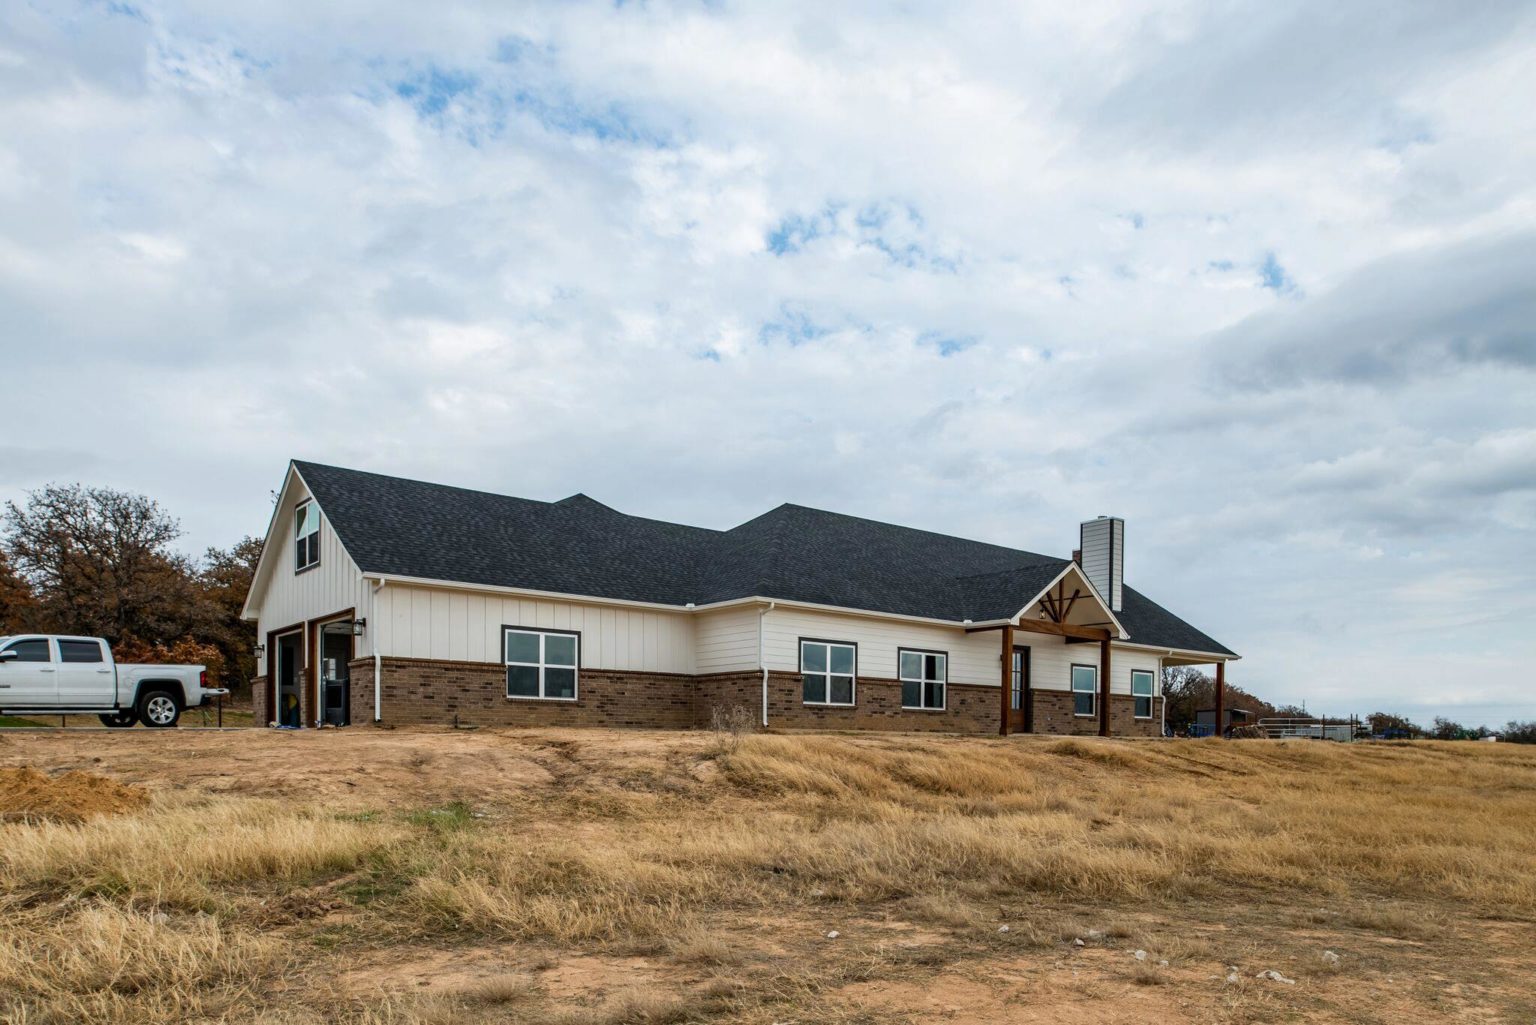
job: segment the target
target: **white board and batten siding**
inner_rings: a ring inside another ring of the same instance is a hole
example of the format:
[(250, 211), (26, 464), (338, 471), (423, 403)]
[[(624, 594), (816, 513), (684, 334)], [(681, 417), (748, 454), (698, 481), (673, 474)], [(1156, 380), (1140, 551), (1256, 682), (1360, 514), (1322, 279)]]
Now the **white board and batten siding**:
[[(890, 680), (898, 676), (897, 653), (903, 647), (947, 652), (949, 659), (948, 682), (963, 685), (999, 686), (1001, 671), (1001, 631), (994, 630), (967, 634), (962, 628), (780, 607), (767, 614), (763, 622), (765, 659), (770, 670), (789, 672), (799, 671), (799, 641), (803, 638), (857, 643), (857, 675)], [(1043, 690), (1070, 690), (1072, 664), (1099, 666), (1100, 646), (1096, 643), (1068, 644), (1062, 637), (1016, 630), (1015, 646), (1030, 648), (1031, 687)], [(1111, 693), (1131, 694), (1131, 669), (1151, 669), (1155, 680), (1161, 663), (1157, 653), (1114, 647), (1111, 654)], [(756, 650), (752, 650), (749, 663), (755, 666)]]
[[(451, 661), (500, 663), (503, 626), (578, 631), (581, 635), (580, 664), (585, 668), (621, 671), (703, 674), (759, 670), (759, 623), (766, 664), (771, 671), (798, 672), (801, 637), (857, 643), (859, 676), (896, 679), (898, 648), (937, 650), (949, 654), (949, 681), (955, 684), (999, 685), (1001, 633), (992, 631), (970, 634), (959, 628), (779, 606), (760, 618), (762, 604), (692, 614), (392, 583), (378, 592), (370, 626), (379, 630), (379, 651), (386, 656)], [(1038, 689), (1069, 690), (1072, 663), (1098, 666), (1098, 644), (1068, 644), (1057, 636), (1017, 632), (1016, 644), (1031, 648), (1031, 684)], [(1116, 647), (1112, 655), (1111, 693), (1130, 694), (1130, 670), (1145, 669), (1157, 674), (1161, 664), (1157, 653)]]
[(950, 683), (998, 686), (1000, 671), (1000, 634), (996, 631), (968, 634), (962, 629), (919, 623), (782, 607), (770, 611), (764, 621), (764, 655), (769, 670), (793, 672), (799, 671), (799, 640), (803, 638), (856, 643), (858, 647), (856, 674), (885, 680), (898, 678), (897, 653), (899, 648), (915, 648), (947, 652), (949, 660), (948, 675)]
[(380, 653), (387, 657), (491, 663), (501, 663), (503, 627), (523, 627), (580, 632), (580, 663), (584, 668), (690, 674), (695, 672), (695, 625), (689, 613), (609, 606), (496, 593), (448, 589), (390, 582), (378, 592), (374, 603)]
[[(292, 481), (282, 509), (278, 511), (268, 544), (273, 547), (271, 571), (257, 611), (257, 644), (266, 645), (268, 631), (278, 630), (350, 608), (355, 609), (357, 616), (365, 617), (369, 615), (370, 586), (343, 547), (322, 512), (320, 528), (320, 563), (301, 572), (295, 572), (294, 516), (297, 506), (310, 496), (296, 476)], [(265, 658), (258, 660), (257, 674), (265, 674)]]

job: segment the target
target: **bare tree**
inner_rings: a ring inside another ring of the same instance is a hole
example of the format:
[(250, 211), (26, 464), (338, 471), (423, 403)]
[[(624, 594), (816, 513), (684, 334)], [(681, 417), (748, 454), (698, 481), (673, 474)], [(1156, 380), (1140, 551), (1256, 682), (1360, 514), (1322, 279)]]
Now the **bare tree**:
[[(1194, 722), (1199, 711), (1214, 708), (1215, 682), (1213, 677), (1194, 666), (1172, 666), (1163, 668), (1162, 676), (1163, 692), (1166, 703), (1166, 719), (1169, 726), (1177, 732), (1185, 730)], [(1226, 708), (1246, 710), (1256, 718), (1276, 715), (1274, 706), (1229, 681), (1224, 688), (1224, 703)]]
[(253, 647), (256, 641), (255, 623), (241, 621), (240, 616), (265, 544), (261, 538), (246, 537), (227, 550), (208, 548), (197, 581), (202, 600), (208, 605), (209, 620), (200, 637), (218, 648), (223, 657), (223, 684), (233, 689), (244, 689), (255, 674)]
[(27, 582), (15, 572), (3, 551), (0, 551), (0, 635), (31, 631), (37, 616), (36, 601)]
[(1423, 736), (1425, 732), (1420, 726), (1403, 716), (1382, 712), (1375, 712), (1366, 716), (1366, 721), (1372, 734), (1379, 736), (1390, 736), (1400, 738), (1410, 738)]
[(189, 560), (169, 547), (181, 535), (177, 521), (146, 496), (75, 484), (29, 492), (25, 508), (8, 501), (3, 517), (6, 554), (37, 599), (36, 628), (103, 636), (115, 643), (130, 636), (149, 641), (171, 641), (195, 629), (203, 617)]

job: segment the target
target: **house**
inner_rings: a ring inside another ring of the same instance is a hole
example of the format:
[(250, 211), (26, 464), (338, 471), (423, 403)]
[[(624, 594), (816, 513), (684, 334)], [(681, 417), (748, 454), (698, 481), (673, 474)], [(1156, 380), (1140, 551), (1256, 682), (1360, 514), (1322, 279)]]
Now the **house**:
[(580, 494), (550, 504), (295, 460), (288, 468), (243, 616), (258, 623), (258, 676), (254, 698), (258, 720), (294, 726), (334, 723), (584, 724), (682, 728), (707, 725), (716, 708), (743, 708), (768, 727), (1140, 735), (1161, 735), (1160, 667), (1214, 663), (1218, 681), (1236, 654), (1128, 585), (1123, 579), (1125, 524), (1115, 517), (1085, 521), (1073, 558), (1049, 556), (788, 504), (726, 531), (717, 531), (627, 515)]

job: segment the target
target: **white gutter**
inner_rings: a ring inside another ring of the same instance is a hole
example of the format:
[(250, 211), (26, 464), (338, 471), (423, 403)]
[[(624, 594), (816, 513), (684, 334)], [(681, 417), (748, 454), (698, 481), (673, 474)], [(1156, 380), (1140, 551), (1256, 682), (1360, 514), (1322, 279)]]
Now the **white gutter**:
[(373, 720), (376, 724), (382, 721), (382, 678), (381, 655), (378, 649), (378, 628), (377, 595), (387, 582), (385, 578), (380, 577), (372, 589), (369, 632), (374, 666), (374, 715)]
[(764, 622), (767, 614), (773, 610), (776, 603), (770, 600), (767, 606), (759, 612), (758, 633), (759, 661), (762, 677), (762, 698), (761, 725), (766, 728), (769, 721), (769, 708), (768, 671), (766, 664), (764, 638)]
[(682, 605), (619, 599), (565, 592), (556, 592), (499, 585), (475, 584), (430, 578), (413, 577), (362, 570), (362, 576), (369, 580), (388, 580), (400, 586), (422, 587), (476, 593), (511, 595), (570, 603), (579, 603), (652, 610), (682, 614), (700, 614), (734, 608), (756, 606), (766, 602), (782, 603), (788, 608), (831, 612), (858, 617), (909, 622), (954, 628), (963, 626), (972, 628), (990, 625), (1002, 625), (1012, 620), (1002, 619), (965, 623), (961, 621), (883, 612), (783, 599), (771, 599), (764, 595), (753, 595), (706, 604)]
[(1219, 661), (1239, 661), (1243, 656), (1196, 651), (1189, 649), (1171, 649), (1164, 646), (1150, 645), (1127, 641), (1114, 643), (1118, 647), (1163, 653), (1182, 659), (1194, 659), (1196, 664), (1207, 662), (1213, 663)]

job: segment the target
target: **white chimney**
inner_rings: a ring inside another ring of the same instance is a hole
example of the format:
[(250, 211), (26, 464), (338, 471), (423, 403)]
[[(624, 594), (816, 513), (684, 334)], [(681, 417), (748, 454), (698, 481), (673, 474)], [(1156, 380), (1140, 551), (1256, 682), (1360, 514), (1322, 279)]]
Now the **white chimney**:
[(1080, 526), (1081, 565), (1085, 575), (1109, 604), (1112, 611), (1119, 613), (1122, 609), (1124, 562), (1124, 520), (1117, 517), (1100, 516), (1093, 520), (1084, 522)]

